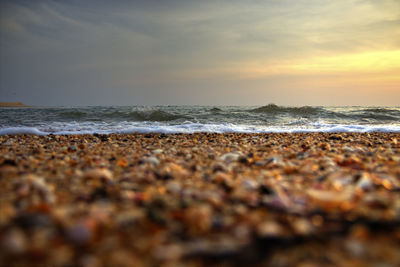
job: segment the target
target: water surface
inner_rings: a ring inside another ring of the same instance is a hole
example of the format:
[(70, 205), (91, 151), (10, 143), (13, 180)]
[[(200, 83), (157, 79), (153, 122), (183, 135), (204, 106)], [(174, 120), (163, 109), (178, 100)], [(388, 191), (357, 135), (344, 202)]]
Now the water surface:
[(250, 133), (271, 132), (370, 132), (374, 131), (383, 132), (400, 132), (400, 107), (320, 107), (316, 106), (288, 107), (271, 104), (264, 106), (155, 106), (151, 107), (143, 106), (122, 106), (57, 107), (19, 108), (0, 108), (0, 134), (32, 133), (40, 135), (49, 134), (118, 133), (145, 133), (152, 132), (175, 133), (214, 132), (246, 132)]

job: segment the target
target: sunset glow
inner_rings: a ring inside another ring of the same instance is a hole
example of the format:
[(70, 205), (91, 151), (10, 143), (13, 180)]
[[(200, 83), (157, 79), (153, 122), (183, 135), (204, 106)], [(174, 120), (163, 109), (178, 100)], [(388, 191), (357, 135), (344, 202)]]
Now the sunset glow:
[[(228, 104), (247, 105), (268, 103), (272, 100), (281, 104), (296, 105), (343, 104), (372, 105), (397, 105), (400, 98), (400, 2), (396, 0), (372, 1), (368, 0), (330, 1), (231, 1), (227, 2), (174, 0), (164, 2), (142, 1), (120, 2), (114, 5), (107, 1), (96, 2), (96, 8), (92, 8), (92, 1), (85, 3), (75, 0), (67, 2), (44, 0), (40, 1), (1, 1), (0, 6), (0, 96), (3, 101), (23, 101), (27, 99), (38, 104), (49, 101), (58, 104), (68, 105), (77, 101), (81, 104), (105, 104), (104, 99), (118, 105), (141, 104)], [(335, 101), (324, 102), (326, 98), (324, 94), (334, 89), (338, 93), (347, 93), (346, 97), (337, 97)], [(294, 104), (289, 96), (302, 91)], [(246, 89), (246, 98), (241, 94)]]
[(396, 50), (392, 51), (374, 51), (351, 54), (335, 55), (318, 57), (314, 57), (307, 60), (292, 63), (287, 66), (288, 71), (292, 71), (295, 73), (354, 73), (365, 72), (400, 71), (400, 50)]

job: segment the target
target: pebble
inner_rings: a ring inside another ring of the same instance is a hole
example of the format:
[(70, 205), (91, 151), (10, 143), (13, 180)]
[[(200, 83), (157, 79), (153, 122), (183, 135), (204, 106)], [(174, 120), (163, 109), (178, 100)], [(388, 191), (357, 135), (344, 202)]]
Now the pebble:
[(151, 164), (155, 166), (157, 166), (161, 163), (160, 162), (156, 157), (149, 157), (145, 159), (145, 162)]
[(194, 235), (198, 235), (206, 233), (210, 230), (211, 224), (211, 208), (207, 205), (200, 205), (202, 206), (195, 207), (195, 206), (188, 208), (185, 212), (185, 221), (189, 228), (189, 232)]
[(257, 233), (259, 236), (266, 237), (277, 236), (281, 235), (284, 231), (280, 224), (274, 221), (268, 221), (260, 224), (257, 229)]
[(79, 222), (79, 223), (74, 224), (67, 228), (66, 231), (66, 236), (68, 240), (77, 245), (83, 245), (89, 243), (89, 242), (92, 238), (93, 234), (91, 229), (90, 228), (87, 224), (83, 222)]
[(197, 133), (193, 134), (135, 134), (44, 136), (0, 136), (0, 202), (0, 260), (8, 266), (29, 266), (33, 262), (39, 266), (83, 265), (104, 266), (159, 266), (252, 265), (275, 265), (285, 258), (285, 266), (295, 266), (303, 263), (306, 255), (308, 263), (316, 265), (352, 266), (354, 262), (361, 266), (380, 261), (389, 266), (399, 266), (398, 222), (400, 213), (399, 179), (400, 171), (400, 153), (394, 140), (400, 140), (398, 133), (356, 133), (228, 134)]
[(223, 154), (220, 158), (220, 160), (230, 163), (238, 161), (242, 155), (238, 153), (227, 153)]
[(21, 254), (25, 252), (28, 246), (28, 241), (24, 233), (20, 230), (14, 228), (9, 231), (0, 240), (1, 242), (1, 246), (2, 250), (8, 253), (13, 254)]
[(106, 182), (112, 182), (113, 180), (113, 176), (110, 170), (103, 168), (96, 168), (98, 169), (94, 169), (86, 171), (83, 175), (83, 180), (90, 180), (88, 179), (100, 180)]
[(333, 191), (321, 190), (309, 189), (308, 191), (307, 189), (307, 194), (312, 200), (316, 205), (326, 210), (334, 209), (339, 208), (344, 204), (350, 202), (352, 197), (353, 197), (352, 192), (348, 191), (341, 191), (343, 192)]
[(157, 150), (153, 150), (152, 153), (155, 155), (162, 154), (163, 152), (163, 150), (161, 149), (155, 149)]
[(370, 176), (368, 173), (363, 173), (361, 177), (357, 183), (356, 186), (364, 191), (369, 191), (373, 189), (374, 185)]
[(173, 244), (171, 245), (164, 245), (156, 248), (153, 253), (153, 257), (158, 261), (175, 261), (182, 257), (183, 253), (181, 246)]
[(243, 186), (248, 189), (253, 190), (257, 189), (259, 185), (258, 185), (257, 181), (250, 179), (244, 179), (242, 182), (242, 186)]
[(53, 192), (53, 187), (46, 182), (43, 177), (38, 176), (34, 174), (28, 174), (19, 178), (14, 180), (14, 189), (17, 196), (21, 198), (20, 200), (25, 199), (36, 199), (42, 202), (51, 203), (55, 203), (55, 196)]

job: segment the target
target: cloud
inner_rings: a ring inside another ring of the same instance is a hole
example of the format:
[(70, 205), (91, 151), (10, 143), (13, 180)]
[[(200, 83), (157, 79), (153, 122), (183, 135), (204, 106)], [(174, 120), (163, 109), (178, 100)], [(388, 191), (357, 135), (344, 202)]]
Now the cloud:
[[(284, 82), (272, 76), (292, 75), (293, 80), (297, 78), (299, 66), (329, 66), (329, 71), (338, 67), (332, 67), (332, 58), (339, 60), (358, 60), (357, 55), (370, 54), (377, 51), (381, 53), (396, 53), (400, 48), (400, 3), (394, 0), (374, 1), (367, 0), (337, 1), (304, 0), (294, 1), (285, 0), (215, 1), (152, 0), (122, 1), (80, 1), (76, 0), (58, 1), (17, 1), (0, 1), (0, 98), (10, 97), (12, 91), (22, 98), (29, 96), (33, 102), (50, 101), (60, 103), (72, 103), (80, 97), (81, 104), (106, 103), (111, 89), (117, 92), (112, 98), (117, 104), (129, 98), (151, 103), (156, 99), (167, 99), (165, 95), (175, 92), (174, 98), (183, 103), (203, 85), (208, 87), (202, 90), (206, 96), (223, 84), (235, 88), (235, 82), (227, 84), (228, 80), (262, 79), (269, 87), (280, 87)], [(249, 94), (257, 89), (252, 81), (248, 85)], [(313, 70), (305, 75), (313, 75), (317, 72)], [(270, 78), (269, 82), (264, 81), (265, 76)]]

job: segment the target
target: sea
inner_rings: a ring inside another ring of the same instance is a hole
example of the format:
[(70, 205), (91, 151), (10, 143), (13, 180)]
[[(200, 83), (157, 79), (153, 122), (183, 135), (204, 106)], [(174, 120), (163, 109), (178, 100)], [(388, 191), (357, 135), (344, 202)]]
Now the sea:
[(203, 132), (226, 133), (238, 132), (243, 133), (300, 132), (400, 132), (400, 107), (361, 107), (357, 106), (337, 107), (307, 106), (297, 107), (281, 106), (273, 104), (262, 106), (98, 106), (76, 107), (54, 107), (0, 108), (0, 135), (16, 134), (57, 135), (79, 134), (144, 133), (188, 133)]

